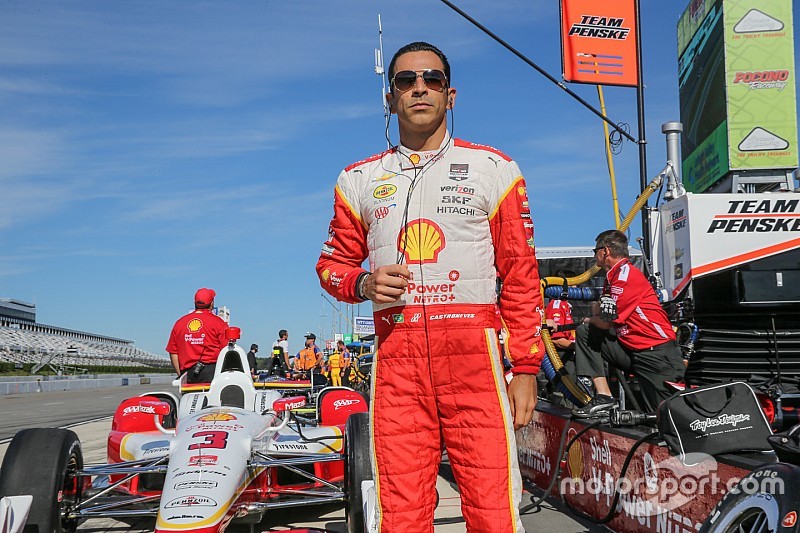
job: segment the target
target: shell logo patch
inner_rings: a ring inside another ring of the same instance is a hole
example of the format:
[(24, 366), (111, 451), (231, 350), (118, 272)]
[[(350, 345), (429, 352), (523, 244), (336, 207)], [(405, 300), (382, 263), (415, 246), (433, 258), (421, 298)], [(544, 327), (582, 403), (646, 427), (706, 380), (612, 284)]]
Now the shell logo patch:
[(410, 163), (411, 162), (414, 166), (418, 165), (421, 159), (420, 155), (415, 153), (414, 153), (409, 156)]
[(324, 269), (321, 275), (322, 280), (327, 283), (328, 282), (330, 277), (330, 273), (329, 269)]
[(230, 421), (237, 420), (237, 417), (231, 414), (227, 413), (212, 413), (210, 414), (204, 415), (198, 418), (197, 421), (212, 422), (225, 422)]
[(373, 197), (377, 199), (381, 199), (386, 198), (392, 195), (397, 191), (397, 187), (392, 184), (385, 184), (376, 188), (373, 192)]
[(407, 264), (422, 264), (438, 262), (438, 255), (446, 247), (446, 240), (443, 231), (435, 222), (422, 218), (410, 222), (403, 228), (398, 236), (397, 246), (399, 251), (403, 252)]
[[(567, 457), (566, 462), (567, 469), (572, 479), (578, 479), (582, 477), (583, 471), (583, 455), (582, 444), (579, 440), (576, 444), (570, 447)], [(573, 428), (568, 429), (568, 439), (572, 439), (578, 432)]]
[(526, 188), (523, 186), (519, 186), (517, 189), (518, 195), (523, 196), (527, 195), (526, 194)]
[(193, 318), (187, 325), (187, 329), (193, 333), (198, 331), (203, 328), (203, 324), (201, 320), (197, 318)]

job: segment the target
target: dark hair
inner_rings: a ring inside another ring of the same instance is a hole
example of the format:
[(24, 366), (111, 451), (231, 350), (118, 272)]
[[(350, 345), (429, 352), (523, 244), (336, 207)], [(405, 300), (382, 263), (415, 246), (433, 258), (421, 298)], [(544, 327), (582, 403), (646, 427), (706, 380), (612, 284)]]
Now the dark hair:
[(283, 336), (288, 336), (288, 331), (284, 329), (280, 330), (278, 335), (280, 340)]
[(612, 257), (627, 258), (629, 257), (628, 244), (628, 240), (625, 234), (618, 230), (608, 230), (599, 234), (596, 238), (596, 248), (608, 247), (611, 253)]
[(388, 73), (390, 81), (394, 75), (394, 69), (397, 59), (404, 54), (414, 52), (427, 51), (435, 53), (440, 59), (443, 65), (448, 87), (450, 84), (451, 79), (450, 74), (450, 65), (446, 57), (442, 51), (435, 46), (426, 42), (419, 41), (410, 43), (397, 50), (391, 60), (389, 67)]
[(256, 344), (251, 344), (250, 350), (256, 350), (258, 349), (258, 345)]

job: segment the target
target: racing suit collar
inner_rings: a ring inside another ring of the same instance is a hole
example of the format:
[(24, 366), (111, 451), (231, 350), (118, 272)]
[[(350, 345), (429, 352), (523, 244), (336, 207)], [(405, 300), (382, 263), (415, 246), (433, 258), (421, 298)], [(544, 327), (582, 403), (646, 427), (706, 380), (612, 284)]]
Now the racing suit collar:
[(433, 159), (437, 159), (447, 151), (446, 146), (452, 144), (452, 139), (448, 131), (439, 147), (433, 150), (420, 151), (412, 150), (400, 143), (397, 147), (396, 155), (402, 169), (406, 170), (414, 167), (419, 168), (424, 166)]

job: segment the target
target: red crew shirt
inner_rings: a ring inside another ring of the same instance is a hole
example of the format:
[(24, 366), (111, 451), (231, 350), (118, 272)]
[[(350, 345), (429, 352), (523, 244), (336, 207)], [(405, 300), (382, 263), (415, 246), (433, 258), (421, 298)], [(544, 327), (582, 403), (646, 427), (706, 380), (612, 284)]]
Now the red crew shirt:
[[(572, 307), (568, 301), (553, 298), (548, 302), (545, 312), (546, 319), (552, 319), (557, 326), (563, 326), (573, 324)], [(559, 331), (551, 334), (551, 339), (555, 340), (563, 338), (573, 342), (575, 341), (575, 330), (568, 331)]]
[(672, 326), (651, 285), (642, 273), (626, 258), (621, 260), (608, 271), (604, 287), (604, 294), (610, 294), (616, 303), (618, 316), (614, 321), (616, 333), (620, 343), (631, 350), (638, 351), (655, 346), (676, 338)]
[(207, 309), (201, 309), (192, 312), (178, 319), (172, 329), (166, 349), (169, 354), (178, 354), (178, 361), (182, 373), (199, 361), (208, 364), (216, 363), (220, 351), (227, 343), (225, 336), (225, 331), (228, 326), (225, 321)]

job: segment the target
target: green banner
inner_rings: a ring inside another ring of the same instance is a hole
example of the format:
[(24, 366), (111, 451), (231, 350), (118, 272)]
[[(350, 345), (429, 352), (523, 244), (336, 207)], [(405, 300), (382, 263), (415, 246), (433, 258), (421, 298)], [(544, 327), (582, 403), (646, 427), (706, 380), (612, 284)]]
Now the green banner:
[(722, 122), (692, 153), (684, 158), (682, 168), (683, 182), (687, 192), (703, 192), (715, 183), (719, 178), (728, 172), (729, 163), (728, 159), (727, 126), (726, 122)]
[(794, 51), (792, 17), (792, 0), (724, 0), (723, 4), (729, 164), (731, 170), (752, 169), (792, 169), (798, 166)]

